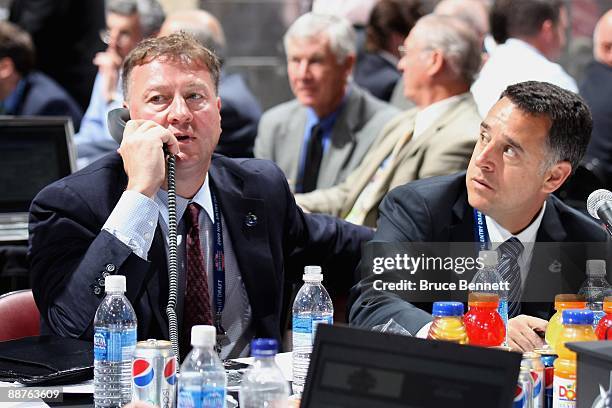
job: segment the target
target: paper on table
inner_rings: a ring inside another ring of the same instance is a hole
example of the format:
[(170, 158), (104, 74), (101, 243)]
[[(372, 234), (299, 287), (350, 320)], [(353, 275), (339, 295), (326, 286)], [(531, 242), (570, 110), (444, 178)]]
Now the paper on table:
[[(286, 381), (292, 381), (292, 352), (287, 352), (285, 353), (280, 353), (275, 356), (275, 361), (281, 370)], [(255, 359), (252, 356), (247, 358), (243, 358), (235, 359), (234, 361), (251, 365)]]

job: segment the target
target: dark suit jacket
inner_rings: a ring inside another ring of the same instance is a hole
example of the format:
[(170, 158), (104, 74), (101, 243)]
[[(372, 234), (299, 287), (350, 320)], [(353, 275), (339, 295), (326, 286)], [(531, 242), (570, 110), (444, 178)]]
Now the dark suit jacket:
[(222, 104), (220, 113), (222, 120), (222, 133), (215, 152), (230, 157), (244, 158), (253, 157), (253, 149), (257, 131), (258, 124), (262, 113), (259, 103), (250, 90), (242, 77), (238, 74), (225, 75), (222, 71), (219, 87), (219, 94)]
[(382, 100), (389, 102), (393, 93), (395, 86), (401, 75), (396, 66), (389, 61), (378, 54), (369, 52), (365, 52), (358, 57), (353, 73), (354, 81), (362, 87), (369, 91), (374, 96)]
[(51, 116), (66, 116), (71, 117), (75, 130), (78, 130), (82, 116), (82, 112), (74, 100), (54, 81), (42, 73), (37, 72), (33, 72), (24, 77), (26, 85), (22, 97), (17, 106), (15, 111), (5, 113), (20, 116), (34, 115)]
[[(120, 156), (114, 152), (73, 175), (47, 186), (37, 195), (31, 206), (29, 255), (31, 263), (32, 286), (43, 324), (57, 335), (92, 339), (92, 319), (104, 293), (96, 294), (104, 270), (127, 276), (127, 296), (133, 305), (138, 317), (138, 339), (169, 338), (165, 311), (168, 294), (167, 265), (162, 235), (158, 227), (147, 262), (140, 258), (111, 234), (101, 229), (126, 187), (127, 179)], [(211, 185), (218, 199), (232, 243), (252, 309), (253, 327), (256, 336), (280, 338), (284, 286), (289, 282), (300, 280), (301, 274), (295, 269), (288, 270), (286, 264), (301, 266), (303, 262), (322, 263), (329, 277), (340, 272), (342, 267), (351, 272), (358, 260), (361, 242), (371, 238), (372, 232), (330, 217), (306, 215), (296, 206), (282, 172), (271, 162), (252, 159), (237, 160), (214, 155), (209, 172)], [(252, 226), (253, 214), (257, 222)]]
[[(468, 205), (464, 171), (453, 175), (437, 177), (415, 181), (392, 190), (380, 206), (380, 217), (374, 241), (385, 242), (474, 242), (474, 223), (473, 208)], [(534, 247), (530, 271), (524, 286), (523, 300), (535, 298), (544, 288), (552, 293), (576, 293), (586, 277), (584, 272), (586, 259), (602, 256), (597, 251), (609, 242), (607, 233), (593, 220), (563, 204), (560, 200), (551, 195), (547, 200), (546, 209), (536, 237), (537, 242), (548, 242), (567, 243), (561, 249), (539, 246)], [(403, 300), (397, 293), (372, 290), (371, 282), (376, 279), (385, 279), (384, 274), (368, 276), (352, 289), (349, 320), (351, 324), (368, 327), (387, 322), (391, 318), (414, 334), (425, 324), (432, 320), (429, 313)], [(531, 302), (522, 304), (522, 313), (548, 319), (553, 312), (551, 302)], [(421, 308), (431, 311), (431, 304), (420, 304)], [(596, 242), (607, 243), (602, 245), (591, 245)], [(394, 280), (395, 276), (388, 275), (388, 280)], [(571, 253), (566, 252), (571, 247)]]
[(612, 185), (612, 103), (610, 103), (610, 95), (612, 95), (612, 67), (611, 67), (593, 60), (586, 70), (584, 80), (580, 85), (580, 93), (588, 104), (591, 110), (593, 118), (593, 129), (590, 142), (586, 154), (586, 160), (598, 159), (599, 168), (594, 171), (600, 176), (609, 189)]

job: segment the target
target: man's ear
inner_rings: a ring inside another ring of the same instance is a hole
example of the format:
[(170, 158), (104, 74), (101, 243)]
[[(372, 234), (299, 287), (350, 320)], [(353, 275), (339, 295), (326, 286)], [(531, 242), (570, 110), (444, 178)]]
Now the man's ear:
[(15, 72), (15, 68), (14, 63), (12, 59), (8, 57), (5, 57), (0, 59), (0, 79), (5, 79), (11, 76)]
[(346, 73), (347, 78), (351, 73), (355, 64), (356, 58), (357, 57), (353, 54), (349, 54), (345, 59), (343, 66)]
[(543, 22), (540, 29), (540, 33), (539, 33), (542, 38), (547, 41), (547, 42), (552, 40), (552, 39), (555, 35), (556, 27), (553, 21), (549, 19)]
[(431, 55), (429, 58), (429, 62), (427, 72), (430, 77), (432, 77), (437, 74), (441, 72), (444, 66), (445, 62), (444, 55), (440, 50), (435, 49), (431, 51)]
[(543, 188), (543, 192), (547, 194), (551, 193), (555, 191), (563, 185), (563, 184), (571, 174), (572, 170), (572, 167), (570, 163), (566, 161), (561, 161), (552, 166), (551, 168), (546, 171), (546, 177), (544, 181)]

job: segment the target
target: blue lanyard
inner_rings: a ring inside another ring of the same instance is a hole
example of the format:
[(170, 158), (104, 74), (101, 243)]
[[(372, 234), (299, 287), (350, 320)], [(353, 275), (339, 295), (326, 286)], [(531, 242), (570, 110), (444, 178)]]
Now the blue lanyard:
[(214, 235), (213, 239), (214, 243), (214, 256), (213, 260), (214, 270), (213, 278), (214, 284), (213, 288), (215, 308), (214, 322), (217, 330), (217, 335), (225, 335), (226, 333), (221, 324), (222, 312), (224, 308), (225, 298), (225, 266), (221, 216), (217, 200), (211, 188), (211, 195), (213, 207), (214, 219)]
[(473, 210), (474, 216), (474, 234), (475, 240), (478, 244), (477, 246), (479, 251), (484, 250), (490, 249), (490, 241), (485, 216), (478, 210), (474, 208)]

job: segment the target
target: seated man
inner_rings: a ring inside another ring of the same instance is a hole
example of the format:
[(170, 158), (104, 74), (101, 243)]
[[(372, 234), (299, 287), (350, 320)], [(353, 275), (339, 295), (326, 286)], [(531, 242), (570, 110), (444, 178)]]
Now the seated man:
[[(180, 242), (178, 249), (178, 319), (182, 357), (187, 352), (191, 327), (196, 324), (211, 324), (214, 316), (222, 316), (215, 324), (227, 340), (221, 357), (244, 355), (251, 337), (281, 337), (285, 284), (300, 280), (301, 274), (285, 265), (301, 266), (306, 262), (330, 266), (326, 270), (338, 272), (345, 268), (349, 276), (358, 260), (360, 244), (371, 237), (371, 231), (330, 217), (303, 214), (296, 205), (282, 172), (271, 162), (251, 159), (236, 160), (213, 154), (221, 132), (219, 110), (222, 102), (217, 95), (220, 65), (215, 55), (184, 33), (142, 41), (126, 58), (122, 71), (125, 102), (132, 119), (126, 125), (119, 153), (113, 152), (88, 167), (43, 189), (31, 205), (29, 252), (34, 295), (41, 314), (42, 332), (91, 340), (94, 314), (104, 295), (102, 285), (106, 274), (124, 274), (127, 281), (127, 295), (138, 316), (138, 339), (168, 338), (168, 320), (164, 317), (168, 294), (167, 241), (169, 216), (168, 212), (163, 144), (176, 158), (176, 209)], [(213, 259), (224, 259), (221, 269), (214, 267)]]
[(378, 205), (389, 190), (412, 180), (457, 172), (466, 168), (477, 137), (478, 127), (481, 120), (469, 89), (480, 67), (480, 48), (476, 35), (464, 22), (451, 17), (430, 15), (420, 19), (405, 40), (403, 48), (404, 55), (397, 66), (404, 72), (405, 96), (416, 102), (417, 107), (396, 116), (383, 130), (365, 156), (362, 164), (353, 171), (343, 183), (327, 189), (318, 190), (305, 194), (296, 194), (296, 202), (305, 210), (336, 215), (355, 223), (375, 227), (378, 216)]
[(342, 18), (326, 15), (307, 13), (296, 20), (285, 34), (284, 43), (287, 56), (289, 81), (296, 99), (277, 106), (264, 113), (261, 119), (255, 144), (255, 157), (272, 160), (283, 170), (293, 191), (300, 193), (333, 186), (344, 180), (352, 170), (360, 164), (365, 154), (382, 128), (397, 111), (349, 81), (355, 58), (355, 33), (349, 22)]
[[(380, 208), (381, 215), (374, 241), (389, 242), (472, 242), (477, 235), (481, 245), (501, 243), (499, 250), (504, 257), (504, 249), (511, 245), (516, 249), (512, 272), (518, 287), (511, 287), (509, 292), (519, 295), (509, 301), (510, 319), (508, 325), (508, 344), (515, 350), (530, 350), (542, 346), (543, 342), (538, 333), (545, 331), (548, 319), (553, 312), (551, 303), (520, 303), (526, 291), (539, 291), (561, 284), (575, 294), (584, 279), (585, 258), (568, 260), (575, 268), (568, 268), (569, 264), (563, 263), (563, 253), (559, 254), (562, 263), (553, 268), (544, 262), (533, 242), (590, 243), (582, 247), (596, 246), (593, 242), (608, 242), (607, 234), (596, 222), (564, 204), (551, 193), (560, 187), (580, 161), (586, 149), (592, 127), (589, 109), (578, 95), (551, 84), (531, 81), (509, 86), (481, 124), (480, 135), (466, 173), (420, 180), (397, 188), (386, 197)], [(429, 313), (404, 300), (399, 293), (373, 289), (372, 279), (391, 279), (392, 274), (368, 276), (354, 288), (349, 320), (352, 325), (369, 327), (387, 322), (391, 317), (413, 334), (426, 335), (432, 317)], [(482, 220), (487, 228), (477, 228), (476, 220)]]
[(17, 26), (8, 22), (0, 21), (0, 114), (5, 115), (28, 116), (38, 115), (45, 116), (67, 116), (71, 118), (75, 129), (79, 128), (82, 115), (81, 109), (69, 94), (58, 84), (54, 80), (42, 73), (34, 70), (35, 56), (34, 47), (29, 34)]
[(192, 35), (204, 46), (214, 51), (220, 59), (222, 66), (219, 88), (219, 95), (223, 102), (221, 109), (221, 121), (222, 133), (215, 152), (231, 157), (253, 157), (253, 149), (259, 120), (261, 116), (261, 108), (257, 100), (248, 87), (242, 76), (238, 74), (228, 74), (222, 69), (226, 50), (225, 36), (220, 22), (211, 14), (203, 10), (182, 10), (169, 15), (164, 22), (159, 34), (161, 36), (170, 34), (174, 32), (183, 31)]

